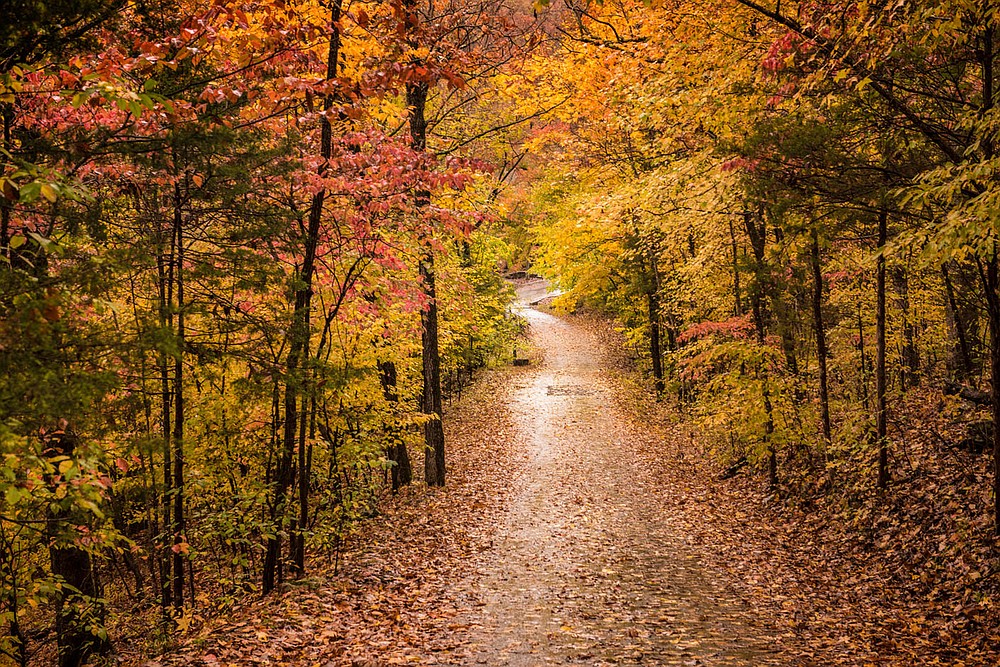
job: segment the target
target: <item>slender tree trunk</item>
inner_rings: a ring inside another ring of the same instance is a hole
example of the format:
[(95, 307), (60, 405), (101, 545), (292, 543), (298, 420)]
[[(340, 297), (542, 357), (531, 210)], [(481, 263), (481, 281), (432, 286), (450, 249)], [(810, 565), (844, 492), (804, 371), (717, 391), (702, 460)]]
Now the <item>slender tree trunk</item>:
[[(18, 573), (13, 559), (5, 557), (0, 559), (0, 584), (3, 594), (0, 601), (9, 619), (8, 624), (7, 640), (9, 644), (8, 652), (10, 659), (20, 667), (27, 667), (29, 657), (27, 639), (21, 627), (20, 621), (21, 617), (18, 595), (19, 588)], [(15, 546), (6, 539), (6, 535), (0, 534), (0, 549), (3, 554), (11, 554)]]
[(813, 304), (813, 313), (816, 336), (817, 356), (819, 371), (819, 388), (821, 415), (824, 443), (827, 457), (829, 457), (829, 450), (832, 440), (832, 433), (829, 398), (827, 364), (828, 354), (822, 313), (823, 299), (823, 285), (818, 232), (815, 228), (812, 232), (811, 260), (814, 283)]
[[(75, 526), (88, 521), (72, 509), (59, 509), (50, 513), (48, 527), (50, 544), (49, 549), (52, 575), (64, 583), (55, 603), (57, 651), (57, 663), (59, 667), (81, 667), (95, 656), (107, 654), (111, 648), (109, 641), (93, 631), (103, 627), (106, 616), (101, 584), (89, 552), (71, 545), (63, 531), (75, 531)], [(68, 457), (72, 459), (78, 442), (75, 434), (63, 430), (45, 435), (44, 454), (47, 458)], [(50, 479), (51, 484), (57, 483)]]
[(176, 257), (175, 268), (177, 315), (177, 348), (174, 370), (174, 425), (172, 441), (173, 445), (173, 538), (174, 548), (172, 570), (172, 601), (175, 608), (180, 609), (183, 605), (184, 577), (184, 554), (182, 548), (185, 540), (184, 485), (184, 371), (183, 364), (185, 349), (184, 254), (184, 244), (181, 203), (181, 185), (176, 182), (174, 192), (174, 225), (176, 241)]
[[(424, 426), (425, 464), (425, 481), (430, 486), (444, 486), (446, 477), (445, 453), (438, 331), (438, 310), (433, 252), (430, 247), (428, 239), (424, 239), (425, 249), (420, 261), (419, 273), (427, 304), (421, 315), (422, 369), (422, 392), (421, 411), (429, 417)], [(425, 151), (427, 126), (425, 114), (430, 85), (425, 81), (414, 81), (406, 84), (406, 94), (411, 145), (415, 151)], [(415, 0), (404, 0), (402, 4), (404, 9), (405, 28), (410, 46), (414, 48), (420, 46), (417, 32), (419, 21)], [(430, 205), (430, 196), (428, 192), (416, 192), (415, 199), (417, 206), (421, 208)]]
[(738, 251), (738, 243), (732, 218), (730, 215), (729, 220), (729, 228), (731, 244), (732, 260), (733, 276), (734, 316), (740, 316), (743, 312), (740, 279)]
[[(171, 562), (172, 537), (174, 533), (171, 508), (172, 494), (172, 450), (171, 433), (173, 394), (170, 382), (168, 356), (165, 350), (161, 349), (158, 353), (158, 361), (161, 390), (161, 408), (160, 425), (162, 440), (162, 491), (160, 500), (162, 519), (162, 530), (159, 540), (160, 601), (164, 611), (172, 605)], [(159, 312), (159, 321), (162, 332), (173, 334), (173, 320), (170, 309), (172, 303), (173, 247), (177, 236), (171, 234), (171, 252), (166, 258), (161, 248), (157, 256)]]
[(440, 360), (438, 344), (438, 322), (433, 255), (429, 250), (422, 260), (420, 266), (420, 276), (428, 302), (427, 308), (422, 312), (422, 373), (423, 377), (422, 412), (431, 417), (424, 424), (425, 456), (425, 482), (430, 486), (443, 486), (445, 482), (445, 447), (442, 417), (443, 410), (440, 373)]
[[(408, 485), (412, 482), (412, 469), (407, 450), (406, 444), (399, 435), (397, 427), (393, 424), (389, 427), (387, 432), (389, 443), (387, 450), (387, 457), (393, 464), (391, 471), (391, 485), (394, 492), (403, 486)], [(397, 386), (397, 372), (395, 364), (391, 361), (379, 361), (378, 365), (380, 376), (380, 382), (386, 402), (395, 409), (399, 401)]]
[[(748, 210), (744, 212), (744, 221), (754, 255), (755, 263), (754, 279), (750, 289), (751, 306), (758, 342), (762, 347), (766, 344), (766, 325), (764, 317), (763, 294), (766, 288), (765, 279), (766, 224), (762, 215), (757, 215), (757, 222), (753, 212)], [(768, 369), (766, 365), (760, 369), (762, 384), (762, 400), (765, 413), (765, 435), (767, 451), (769, 485), (773, 488), (777, 488), (778, 480), (776, 452), (773, 441), (774, 425), (773, 408), (770, 396)]]
[[(262, 577), (262, 593), (268, 595), (284, 577), (281, 559), (281, 534), (285, 523), (289, 489), (293, 488), (295, 471), (293, 462), (298, 441), (299, 400), (303, 393), (304, 378), (300, 366), (308, 354), (310, 334), (310, 310), (313, 279), (326, 191), (321, 188), (312, 198), (304, 241), (303, 259), (296, 281), (289, 350), (285, 363), (286, 381), (284, 396), (284, 418), (280, 453), (276, 470), (275, 491), (271, 510), (274, 534), (268, 538)], [(342, 0), (334, 0), (330, 6), (332, 30), (328, 50), (326, 79), (336, 79), (341, 45), (340, 21), (342, 10)], [(320, 150), (323, 160), (318, 171), (320, 176), (325, 175), (332, 152), (332, 127), (327, 113), (321, 118), (321, 139)], [(324, 97), (324, 111), (329, 112), (334, 103), (334, 96), (329, 94)], [(297, 555), (302, 561), (298, 574), (304, 572), (304, 552)], [(299, 480), (304, 486), (307, 499), (308, 480)], [(297, 525), (298, 530), (305, 530), (305, 525)], [(299, 475), (306, 473), (300, 466)], [(301, 516), (302, 495), (299, 499)]]
[(918, 373), (920, 364), (915, 331), (910, 314), (908, 277), (903, 267), (897, 267), (892, 273), (893, 282), (897, 297), (897, 303), (902, 319), (903, 344), (902, 355), (902, 371), (900, 375), (900, 384), (903, 391), (910, 387), (916, 387), (919, 383)]
[(1000, 426), (1000, 366), (1000, 260), (998, 260), (997, 243), (994, 242), (993, 251), (988, 263), (986, 281), (987, 303), (990, 337), (991, 405), (994, 470), (993, 492), (994, 496), (994, 533), (1000, 536)]
[[(296, 520), (291, 543), (292, 568), (295, 574), (301, 577), (305, 572), (305, 536), (308, 529), (309, 513), (309, 494), (311, 479), (311, 448), (307, 444), (307, 422), (305, 412), (306, 404), (304, 396), (302, 402), (302, 413), (299, 423), (298, 462), (298, 515)], [(311, 399), (311, 421), (315, 424), (315, 414), (316, 408), (315, 395)], [(308, 358), (309, 354), (308, 345), (303, 355)]]
[(941, 267), (943, 281), (945, 289), (945, 305), (946, 317), (949, 333), (953, 341), (950, 357), (952, 369), (958, 379), (965, 379), (973, 374), (973, 364), (966, 323), (963, 321), (962, 314), (959, 308), (949, 266), (950, 262), (944, 262)]
[(888, 463), (887, 420), (887, 406), (886, 402), (887, 384), (886, 359), (886, 266), (884, 252), (887, 236), (887, 211), (883, 206), (878, 215), (878, 255), (876, 261), (876, 366), (875, 370), (876, 380), (876, 438), (878, 449), (878, 488), (887, 488), (890, 478)]
[(869, 397), (868, 378), (869, 366), (866, 351), (864, 325), (862, 314), (862, 306), (859, 302), (857, 314), (858, 334), (858, 347), (860, 359), (860, 393), (863, 405), (868, 409)]
[[(12, 205), (4, 192), (0, 192), (0, 252), (10, 260), (9, 244), (10, 240), (10, 225)], [(4, 102), (0, 107), (0, 120), (2, 120), (2, 146), (8, 153), (13, 149), (12, 138), (12, 127), (14, 119), (14, 110), (13, 105)]]
[[(986, 286), (990, 335), (991, 339), (990, 356), (992, 399), (994, 478), (993, 485), (994, 507), (994, 530), (996, 535), (1000, 535), (1000, 261), (995, 237), (988, 267)], [(983, 113), (989, 113), (994, 107), (994, 44), (995, 26), (990, 18), (984, 31), (980, 53), (982, 59), (983, 81)], [(995, 153), (995, 137), (991, 136), (984, 141), (984, 149), (986, 160), (993, 160)]]
[(650, 286), (647, 292), (648, 310), (650, 325), (650, 349), (655, 390), (659, 397), (665, 389), (663, 373), (661, 347), (661, 333), (659, 291), (659, 268), (657, 264), (657, 253), (655, 248), (650, 248), (649, 255)]

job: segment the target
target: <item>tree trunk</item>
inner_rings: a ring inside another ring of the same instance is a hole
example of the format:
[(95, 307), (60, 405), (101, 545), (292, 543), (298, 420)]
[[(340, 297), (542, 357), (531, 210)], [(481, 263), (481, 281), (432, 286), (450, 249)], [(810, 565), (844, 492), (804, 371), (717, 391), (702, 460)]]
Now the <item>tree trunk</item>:
[[(312, 196), (304, 241), (303, 258), (296, 280), (289, 350), (285, 363), (286, 381), (284, 396), (284, 417), (280, 451), (275, 480), (276, 486), (271, 509), (274, 534), (268, 538), (262, 577), (262, 593), (267, 595), (284, 579), (281, 559), (281, 534), (284, 528), (290, 489), (294, 486), (296, 472), (293, 463), (298, 440), (299, 400), (303, 396), (305, 379), (299, 366), (308, 355), (310, 335), (310, 311), (313, 279), (326, 191), (321, 189)], [(336, 78), (341, 44), (339, 23), (342, 10), (342, 0), (331, 2), (331, 32), (328, 54), (326, 77), (328, 81)], [(332, 128), (327, 113), (321, 117), (321, 137), (320, 152), (323, 160), (318, 169), (320, 177), (326, 173), (332, 152)], [(324, 112), (333, 108), (334, 96), (329, 94), (324, 97)], [(299, 574), (304, 570), (304, 556), (299, 554), (303, 562)], [(299, 525), (297, 530), (305, 530), (305, 526)], [(308, 479), (300, 481), (308, 486)], [(306, 471), (299, 469), (300, 477)], [(297, 535), (292, 544), (299, 541)]]
[(859, 390), (862, 400), (863, 406), (867, 409), (869, 404), (868, 369), (868, 361), (866, 351), (864, 325), (862, 313), (863, 306), (859, 302), (857, 314), (858, 334), (858, 346), (860, 362)]
[(876, 420), (876, 440), (878, 448), (878, 477), (877, 484), (879, 488), (887, 488), (890, 477), (888, 463), (886, 386), (887, 382), (886, 365), (886, 267), (884, 253), (887, 236), (887, 211), (883, 206), (878, 215), (878, 255), (876, 261), (876, 377)]
[[(990, 357), (992, 401), (994, 477), (993, 486), (994, 508), (994, 533), (1000, 536), (1000, 270), (997, 243), (994, 239), (992, 251), (987, 272), (986, 291), (991, 342)], [(983, 110), (985, 114), (994, 108), (994, 73), (993, 69), (995, 28), (991, 18), (984, 32), (980, 54), (982, 59), (983, 81)], [(991, 136), (983, 143), (986, 160), (993, 160), (995, 152), (995, 136)]]
[(920, 366), (919, 353), (916, 343), (915, 329), (910, 316), (910, 308), (908, 282), (908, 277), (903, 267), (897, 267), (892, 273), (894, 286), (897, 296), (897, 305), (902, 317), (903, 346), (902, 353), (902, 371), (900, 375), (900, 384), (903, 391), (910, 387), (919, 386), (919, 378), (917, 374)]
[[(2, 191), (0, 194), (0, 250), (9, 261), (10, 259), (9, 245), (10, 239), (10, 225), (12, 204)], [(13, 104), (3, 103), (0, 106), (0, 121), (2, 121), (2, 143), (4, 150), (9, 153), (13, 150), (12, 135), (12, 127), (14, 119), (14, 113)]]
[(829, 400), (827, 364), (828, 353), (822, 314), (823, 296), (823, 284), (821, 268), (821, 262), (818, 232), (814, 229), (812, 233), (811, 260), (814, 283), (813, 304), (813, 313), (816, 336), (817, 356), (819, 372), (819, 392), (824, 445), (827, 457), (829, 457), (829, 450), (832, 440), (832, 431)]
[[(765, 275), (766, 224), (762, 215), (756, 215), (758, 221), (754, 221), (755, 214), (747, 209), (744, 213), (744, 222), (752, 247), (755, 261), (754, 272), (754, 280), (749, 290), (753, 317), (758, 343), (762, 348), (766, 343), (766, 327), (763, 308), (763, 293), (765, 289)], [(765, 364), (760, 370), (762, 381), (762, 399), (765, 412), (765, 437), (767, 450), (769, 486), (777, 488), (778, 481), (776, 451), (773, 443), (774, 421), (768, 381), (768, 370)]]
[[(438, 333), (438, 318), (433, 251), (425, 237), (425, 251), (420, 260), (419, 273), (427, 304), (421, 314), (422, 372), (422, 393), (421, 410), (428, 418), (424, 425), (425, 464), (425, 482), (430, 486), (444, 486), (446, 477), (445, 456), (445, 444), (442, 418), (443, 414)], [(406, 84), (406, 94), (411, 145), (415, 151), (425, 151), (427, 126), (425, 115), (429, 86), (426, 81), (414, 81)], [(413, 49), (419, 46), (417, 31), (419, 23), (415, 0), (403, 0), (405, 27), (409, 44)], [(423, 191), (415, 193), (415, 204), (421, 208), (430, 205), (430, 193)]]
[[(20, 621), (21, 617), (18, 591), (19, 587), (18, 573), (12, 558), (5, 557), (0, 559), (0, 588), (3, 592), (0, 602), (9, 620), (6, 640), (10, 646), (7, 652), (10, 659), (20, 667), (27, 667), (29, 657), (27, 639), (21, 627)], [(11, 542), (4, 540), (1, 548), (5, 554), (9, 554), (14, 547)]]
[[(64, 583), (55, 604), (58, 667), (81, 667), (95, 656), (107, 654), (111, 648), (109, 641), (92, 630), (103, 629), (106, 616), (101, 585), (89, 553), (73, 545), (61, 531), (74, 530), (76, 525), (86, 522), (85, 518), (75, 516), (74, 509), (58, 509), (50, 513), (48, 530), (50, 543), (49, 551), (52, 575)], [(59, 457), (73, 457), (78, 440), (75, 434), (60, 430), (44, 435), (44, 455), (50, 460)], [(58, 468), (59, 463), (54, 461), (53, 466)]]
[[(305, 535), (308, 529), (309, 517), (309, 492), (311, 480), (311, 449), (307, 444), (307, 422), (305, 412), (305, 397), (302, 399), (302, 414), (299, 423), (298, 458), (298, 515), (295, 521), (295, 528), (292, 532), (291, 549), (292, 570), (296, 576), (302, 576), (305, 572)], [(311, 400), (311, 420), (315, 424), (315, 413), (316, 409), (315, 396)], [(308, 357), (308, 347), (304, 352), (304, 356)]]
[[(164, 611), (172, 605), (171, 562), (172, 537), (174, 533), (171, 508), (172, 492), (172, 450), (171, 433), (173, 394), (170, 381), (167, 351), (161, 349), (158, 354), (161, 390), (162, 478), (163, 486), (160, 501), (162, 517), (162, 531), (158, 539), (159, 545), (160, 602)], [(171, 234), (171, 253), (165, 258), (161, 247), (157, 260), (159, 294), (159, 323), (163, 332), (173, 334), (173, 318), (170, 310), (173, 299), (172, 289), (173, 277), (173, 247), (176, 241), (176, 234)]]
[(990, 336), (991, 405), (994, 469), (993, 493), (994, 497), (994, 533), (1000, 536), (1000, 428), (996, 427), (1000, 424), (1000, 263), (997, 252), (996, 241), (988, 263), (985, 283)]
[(729, 218), (729, 228), (731, 243), (733, 276), (734, 316), (739, 316), (743, 314), (738, 255), (738, 243), (731, 215)]
[(659, 269), (657, 265), (657, 254), (654, 248), (649, 250), (650, 287), (647, 291), (648, 313), (650, 324), (650, 350), (655, 390), (658, 396), (662, 395), (665, 387), (663, 373), (661, 349), (661, 334), (659, 292)]
[(966, 323), (959, 308), (949, 266), (952, 262), (942, 263), (941, 267), (943, 282), (945, 289), (945, 305), (946, 321), (949, 333), (952, 340), (952, 349), (949, 355), (949, 364), (957, 379), (962, 380), (972, 375), (973, 371), (973, 364)]
[(428, 306), (422, 313), (422, 371), (423, 379), (422, 412), (430, 417), (424, 424), (425, 458), (425, 482), (430, 486), (443, 486), (445, 482), (445, 447), (442, 417), (443, 411), (440, 372), (440, 360), (438, 344), (438, 323), (433, 255), (429, 250), (420, 263), (420, 276), (428, 301)]
[(184, 297), (184, 244), (181, 203), (181, 191), (180, 184), (176, 182), (174, 190), (174, 222), (176, 242), (176, 256), (175, 277), (177, 288), (177, 348), (174, 371), (174, 427), (172, 440), (173, 446), (173, 478), (172, 482), (173, 502), (173, 534), (172, 601), (175, 609), (180, 609), (183, 605), (184, 573), (184, 553), (181, 546), (185, 541), (184, 486), (184, 398), (183, 383), (184, 373), (183, 364), (185, 344)]
[[(403, 486), (408, 485), (412, 482), (412, 469), (405, 441), (400, 437), (396, 425), (389, 426), (387, 435), (390, 443), (387, 448), (387, 458), (393, 464), (391, 470), (391, 482), (393, 493)], [(394, 363), (390, 361), (379, 361), (378, 365), (380, 376), (380, 382), (385, 400), (392, 406), (397, 406), (399, 399), (397, 389), (397, 371)]]

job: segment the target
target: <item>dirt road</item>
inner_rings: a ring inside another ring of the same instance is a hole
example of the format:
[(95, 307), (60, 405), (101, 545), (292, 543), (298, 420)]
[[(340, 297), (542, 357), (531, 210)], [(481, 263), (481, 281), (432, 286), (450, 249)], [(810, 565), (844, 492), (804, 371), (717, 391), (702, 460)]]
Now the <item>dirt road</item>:
[[(447, 488), (432, 490), (416, 485), (387, 500), (382, 515), (364, 524), (356, 542), (336, 572), (316, 568), (314, 577), (218, 618), (199, 618), (200, 629), (171, 651), (146, 664), (150, 667), (285, 665), (307, 667), (380, 667), (387, 665), (485, 665), (527, 667), (550, 665), (781, 665), (771, 653), (770, 636), (733, 592), (702, 563), (706, 553), (689, 540), (690, 523), (718, 519), (688, 504), (677, 485), (690, 468), (678, 465), (676, 441), (645, 424), (634, 407), (616, 399), (604, 348), (588, 328), (528, 308), (523, 310), (537, 354), (531, 366), (484, 375), (463, 399), (447, 406), (445, 418), (451, 461)], [(521, 291), (534, 302), (545, 296), (544, 285), (530, 284)], [(125, 664), (141, 664), (139, 655), (131, 655)]]
[[(482, 608), (473, 615), (472, 652), (465, 664), (528, 666), (555, 664), (621, 665), (759, 665), (773, 662), (766, 648), (746, 622), (750, 613), (700, 564), (698, 556), (686, 543), (683, 530), (661, 511), (658, 500), (665, 491), (649, 477), (637, 454), (642, 427), (615, 408), (600, 346), (585, 329), (526, 306), (521, 313), (529, 322), (532, 340), (545, 358), (512, 390), (509, 408), (520, 466), (494, 548), (482, 560), (478, 585)], [(520, 291), (536, 299), (538, 285)]]

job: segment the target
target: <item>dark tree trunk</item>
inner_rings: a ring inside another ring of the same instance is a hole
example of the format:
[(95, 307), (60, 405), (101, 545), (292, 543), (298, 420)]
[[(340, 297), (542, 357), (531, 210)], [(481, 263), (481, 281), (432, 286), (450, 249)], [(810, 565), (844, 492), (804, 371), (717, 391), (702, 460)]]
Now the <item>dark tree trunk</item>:
[[(994, 477), (993, 484), (994, 512), (994, 533), (1000, 536), (1000, 269), (997, 244), (995, 239), (987, 272), (986, 291), (991, 342), (990, 357), (992, 401)], [(980, 53), (982, 59), (983, 79), (983, 111), (988, 112), (994, 108), (994, 25), (991, 20), (984, 31)], [(993, 160), (995, 152), (995, 137), (990, 136), (984, 143), (986, 159)]]
[(952, 350), (949, 356), (949, 364), (957, 379), (962, 380), (971, 376), (974, 370), (966, 323), (958, 306), (954, 287), (949, 266), (952, 262), (945, 262), (941, 268), (943, 281), (945, 289), (945, 306), (946, 318), (949, 334), (953, 341)]
[(858, 347), (860, 359), (860, 373), (859, 384), (862, 402), (866, 409), (868, 408), (869, 398), (868, 376), (869, 366), (866, 351), (864, 324), (862, 314), (862, 306), (859, 302), (857, 315), (858, 333)]
[(876, 261), (876, 391), (875, 404), (876, 438), (878, 450), (878, 478), (877, 483), (879, 488), (887, 488), (890, 477), (888, 465), (887, 416), (886, 396), (887, 388), (886, 355), (886, 266), (884, 252), (887, 236), (887, 212), (884, 207), (878, 215), (878, 255)]
[[(27, 639), (20, 625), (21, 616), (18, 595), (19, 582), (17, 572), (12, 558), (0, 558), (0, 586), (2, 586), (3, 594), (0, 603), (8, 616), (8, 630), (6, 638), (9, 644), (8, 655), (12, 661), (20, 667), (27, 667), (29, 657)], [(10, 553), (13, 545), (5, 539), (1, 547), (4, 553)]]
[(818, 232), (814, 229), (812, 233), (811, 260), (814, 283), (813, 304), (813, 313), (816, 336), (817, 356), (819, 372), (819, 390), (822, 426), (825, 448), (829, 457), (829, 450), (832, 440), (832, 431), (829, 400), (827, 364), (828, 354), (822, 313), (823, 299), (823, 285)]
[[(285, 365), (286, 379), (284, 398), (284, 417), (280, 453), (275, 477), (275, 489), (271, 510), (274, 534), (267, 541), (262, 580), (262, 593), (267, 595), (284, 579), (281, 558), (281, 534), (285, 523), (290, 489), (294, 486), (296, 470), (293, 463), (299, 438), (299, 403), (305, 406), (304, 391), (305, 378), (301, 366), (309, 354), (311, 297), (320, 229), (326, 192), (321, 189), (312, 196), (304, 240), (303, 259), (297, 277), (291, 327), (289, 333), (290, 343)], [(341, 44), (339, 23), (342, 10), (342, 0), (334, 0), (330, 6), (332, 31), (329, 44), (326, 77), (328, 81), (336, 78)], [(321, 138), (320, 151), (323, 161), (318, 170), (320, 177), (326, 173), (332, 152), (332, 127), (327, 113), (321, 118)], [(304, 547), (295, 557), (297, 574), (304, 572)], [(324, 97), (324, 111), (329, 111), (334, 105), (334, 96), (329, 94)], [(305, 486), (306, 498), (308, 493), (308, 480), (300, 480)], [(296, 544), (300, 536), (296, 535), (291, 543)], [(304, 475), (305, 471), (300, 469), (297, 474)], [(299, 525), (298, 530), (305, 530), (305, 526)], [(302, 495), (299, 500), (301, 514)]]
[[(746, 210), (744, 214), (744, 221), (754, 256), (754, 279), (749, 289), (753, 317), (758, 343), (763, 347), (766, 343), (766, 327), (763, 303), (763, 294), (766, 288), (765, 269), (766, 233), (766, 224), (762, 215)], [(767, 451), (769, 484), (773, 489), (778, 485), (777, 459), (773, 441), (774, 423), (773, 412), (768, 381), (768, 370), (765, 364), (759, 371), (762, 379), (762, 399), (765, 412), (765, 435)]]
[(176, 264), (175, 269), (177, 316), (177, 349), (174, 371), (174, 417), (172, 443), (173, 447), (173, 478), (172, 482), (173, 504), (173, 542), (174, 548), (172, 570), (172, 601), (175, 608), (180, 609), (183, 605), (184, 577), (184, 553), (181, 546), (185, 541), (184, 484), (184, 390), (183, 386), (184, 376), (183, 362), (185, 345), (184, 248), (183, 223), (181, 205), (181, 190), (179, 182), (174, 189), (174, 221), (176, 241)]
[[(436, 297), (434, 258), (428, 239), (424, 239), (425, 251), (420, 260), (419, 273), (427, 304), (421, 315), (422, 369), (422, 392), (421, 411), (429, 417), (424, 426), (425, 464), (425, 482), (430, 486), (444, 486), (446, 478), (445, 451), (438, 328), (438, 307)], [(411, 146), (416, 151), (426, 151), (427, 122), (425, 115), (429, 86), (426, 81), (414, 81), (406, 84), (406, 95)], [(419, 46), (417, 34), (419, 19), (415, 0), (403, 0), (405, 28), (410, 46), (415, 48)], [(416, 192), (414, 201), (418, 207), (427, 207), (430, 203), (429, 192)]]
[[(172, 605), (172, 584), (171, 580), (172, 538), (174, 531), (171, 508), (173, 480), (172, 469), (172, 449), (171, 434), (173, 395), (171, 387), (167, 352), (161, 349), (158, 354), (161, 390), (162, 480), (163, 487), (160, 502), (162, 517), (162, 530), (159, 539), (159, 552), (158, 556), (160, 581), (160, 601), (164, 611)], [(171, 234), (171, 251), (165, 258), (161, 249), (157, 259), (159, 292), (159, 322), (163, 332), (173, 334), (173, 318), (170, 310), (173, 299), (172, 289), (173, 279), (173, 248), (176, 241), (176, 234)]]
[(649, 252), (649, 260), (650, 284), (647, 291), (648, 311), (650, 326), (650, 350), (655, 391), (659, 397), (665, 389), (663, 372), (661, 346), (661, 328), (659, 294), (659, 268), (657, 264), (657, 252), (653, 247)]
[(1000, 430), (997, 426), (1000, 422), (1000, 261), (997, 254), (996, 242), (994, 245), (993, 252), (988, 263), (985, 283), (990, 336), (991, 406), (992, 422), (994, 426), (992, 435), (994, 466), (993, 494), (994, 498), (994, 524), (995, 534), (1000, 535)]
[[(0, 192), (0, 250), (9, 261), (10, 224), (12, 204), (4, 192)], [(14, 120), (14, 112), (13, 105), (3, 102), (0, 106), (0, 120), (2, 120), (2, 136), (3, 148), (9, 153), (13, 150), (12, 137), (12, 128)]]
[[(393, 464), (391, 470), (391, 478), (392, 490), (396, 493), (402, 486), (409, 485), (412, 481), (412, 469), (405, 441), (400, 436), (396, 425), (391, 425), (387, 430), (389, 442), (387, 449), (387, 458)], [(399, 399), (397, 388), (397, 372), (395, 364), (390, 361), (380, 361), (378, 364), (381, 386), (385, 400), (392, 406), (397, 406)]]
[(729, 228), (731, 244), (733, 276), (734, 316), (740, 316), (743, 312), (740, 279), (738, 251), (738, 243), (731, 215), (729, 218)]
[(902, 390), (919, 385), (919, 378), (918, 373), (920, 366), (919, 351), (917, 347), (915, 329), (910, 314), (910, 307), (908, 277), (903, 267), (897, 267), (892, 273), (893, 282), (897, 297), (897, 305), (902, 317), (903, 344), (900, 383)]
[[(298, 576), (302, 576), (305, 572), (305, 536), (308, 529), (309, 517), (309, 494), (311, 479), (311, 447), (307, 445), (307, 422), (305, 412), (305, 397), (302, 398), (302, 414), (299, 423), (298, 458), (298, 512), (291, 540), (291, 558), (293, 572)], [(310, 420), (315, 423), (316, 398), (312, 398)], [(309, 353), (308, 346), (304, 353), (306, 357)]]
[(420, 263), (420, 276), (428, 301), (428, 306), (422, 313), (422, 371), (423, 379), (422, 412), (431, 417), (424, 423), (425, 463), (425, 482), (430, 486), (443, 486), (445, 482), (445, 447), (442, 417), (443, 411), (440, 372), (440, 359), (438, 345), (438, 322), (433, 254), (429, 251)]
[[(55, 602), (58, 667), (81, 667), (95, 656), (108, 654), (111, 649), (109, 641), (91, 630), (95, 628), (103, 628), (106, 615), (101, 584), (88, 552), (73, 546), (63, 531), (75, 531), (75, 526), (88, 521), (71, 509), (58, 509), (50, 513), (48, 530), (50, 542), (49, 550), (52, 575), (63, 582), (62, 590)], [(50, 460), (59, 457), (73, 458), (77, 442), (76, 434), (60, 430), (44, 435), (44, 455)], [(50, 477), (49, 483), (55, 485), (56, 481)], [(53, 462), (53, 466), (58, 468), (60, 462)]]

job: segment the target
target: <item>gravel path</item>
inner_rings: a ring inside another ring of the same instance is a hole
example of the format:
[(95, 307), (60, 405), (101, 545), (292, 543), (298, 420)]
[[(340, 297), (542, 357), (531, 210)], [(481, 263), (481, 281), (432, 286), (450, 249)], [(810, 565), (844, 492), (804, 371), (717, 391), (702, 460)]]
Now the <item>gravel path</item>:
[(679, 527), (661, 509), (658, 500), (666, 491), (648, 475), (635, 448), (641, 446), (640, 427), (615, 408), (600, 345), (581, 327), (533, 309), (524, 309), (534, 343), (545, 358), (512, 391), (510, 410), (520, 468), (514, 480), (508, 512), (501, 522), (494, 548), (481, 558), (478, 591), (481, 607), (474, 616), (470, 652), (464, 664), (527, 666), (554, 664), (620, 665), (757, 665), (777, 663), (746, 621), (750, 612), (704, 568)]

